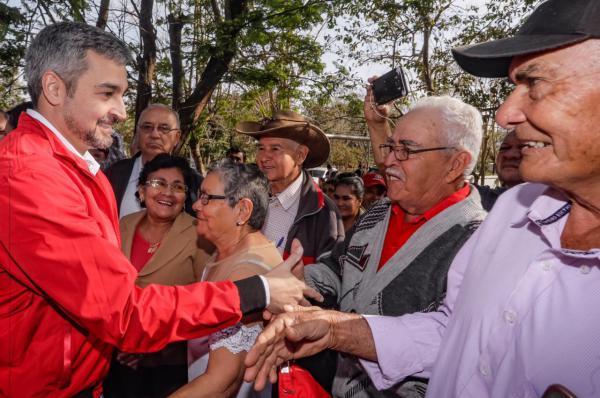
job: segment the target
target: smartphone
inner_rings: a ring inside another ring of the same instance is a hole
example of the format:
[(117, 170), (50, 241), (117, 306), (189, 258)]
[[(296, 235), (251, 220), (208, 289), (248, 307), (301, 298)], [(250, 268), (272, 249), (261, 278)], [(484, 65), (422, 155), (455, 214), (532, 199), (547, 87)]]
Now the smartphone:
[(381, 105), (389, 102), (398, 98), (405, 97), (408, 93), (408, 87), (401, 67), (397, 67), (386, 73), (371, 83), (372, 85), (373, 94), (376, 104)]

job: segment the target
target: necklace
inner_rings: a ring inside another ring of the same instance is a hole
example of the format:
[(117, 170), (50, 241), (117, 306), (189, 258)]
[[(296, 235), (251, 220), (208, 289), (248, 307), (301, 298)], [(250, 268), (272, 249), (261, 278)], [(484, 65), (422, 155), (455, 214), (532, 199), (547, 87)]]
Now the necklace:
[(152, 254), (157, 250), (160, 245), (161, 241), (158, 241), (158, 242), (151, 244), (149, 244), (147, 251), (148, 254)]

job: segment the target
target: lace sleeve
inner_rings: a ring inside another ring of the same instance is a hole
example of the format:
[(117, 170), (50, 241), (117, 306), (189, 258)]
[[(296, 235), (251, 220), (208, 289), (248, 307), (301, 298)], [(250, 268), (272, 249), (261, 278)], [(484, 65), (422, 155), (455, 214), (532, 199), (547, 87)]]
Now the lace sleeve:
[(237, 354), (244, 351), (249, 351), (258, 336), (262, 330), (262, 326), (258, 324), (248, 327), (240, 323), (211, 334), (209, 338), (209, 345), (211, 351), (224, 347), (234, 354)]

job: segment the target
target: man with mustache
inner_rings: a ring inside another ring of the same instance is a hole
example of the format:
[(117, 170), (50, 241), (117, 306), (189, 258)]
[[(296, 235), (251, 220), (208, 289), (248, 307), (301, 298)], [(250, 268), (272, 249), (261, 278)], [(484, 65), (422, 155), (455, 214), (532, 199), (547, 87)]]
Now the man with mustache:
[[(600, 113), (597, 108), (600, 101), (600, 5), (597, 0), (550, 0), (543, 3), (531, 14), (514, 37), (453, 49), (455, 60), (468, 72), (481, 77), (508, 77), (514, 84), (513, 91), (497, 111), (496, 120), (503, 128), (515, 130), (517, 138), (522, 141), (520, 172), (526, 183), (513, 188), (502, 195), (484, 222), (456, 256), (448, 274), (448, 290), (443, 304), (436, 311), (393, 317), (372, 317), (328, 311), (297, 312), (284, 315), (267, 328), (247, 357), (247, 365), (257, 365), (247, 371), (247, 381), (261, 371), (257, 387), (273, 364), (291, 357), (297, 358), (330, 347), (361, 358), (361, 363), (376, 386), (382, 390), (410, 376), (430, 377), (428, 397), (522, 397), (559, 396), (598, 397), (600, 390), (600, 313), (596, 305), (600, 300)], [(573, 392), (568, 395), (556, 395), (556, 383)], [(286, 337), (296, 343), (292, 346), (283, 346)]]
[[(332, 255), (305, 269), (306, 282), (331, 300), (338, 302), (341, 312), (393, 316), (419, 311), (434, 310), (442, 301), (445, 295), (447, 270), (456, 253), (485, 217), (477, 190), (465, 181), (475, 165), (478, 156), (482, 134), (482, 121), (479, 112), (473, 107), (450, 96), (424, 98), (397, 122), (393, 135), (376, 150), (382, 150), (387, 184), (387, 197), (377, 202), (362, 216), (348, 233), (344, 243), (336, 246)], [(370, 397), (376, 392), (356, 358), (349, 356), (338, 356), (338, 365), (332, 393), (337, 397)], [(426, 386), (426, 379), (413, 378), (392, 387), (390, 393), (402, 396), (421, 396)]]
[(292, 276), (290, 268), (302, 256), (296, 245), (286, 265), (264, 275), (235, 282), (197, 283), (180, 286), (149, 285), (143, 288), (134, 285), (138, 273), (121, 251), (116, 204), (110, 184), (89, 152), (89, 148), (105, 148), (111, 145), (113, 123), (126, 117), (123, 97), (128, 85), (125, 65), (132, 59), (126, 45), (107, 32), (82, 23), (64, 22), (48, 26), (38, 33), (26, 52), (25, 73), (34, 107), (21, 115), (18, 125), (0, 144), (0, 397), (100, 397), (102, 378), (106, 375), (114, 347), (133, 353), (158, 351), (170, 342), (197, 338), (235, 324), (244, 316), (265, 309), (280, 311), (283, 304), (304, 300), (305, 285)]

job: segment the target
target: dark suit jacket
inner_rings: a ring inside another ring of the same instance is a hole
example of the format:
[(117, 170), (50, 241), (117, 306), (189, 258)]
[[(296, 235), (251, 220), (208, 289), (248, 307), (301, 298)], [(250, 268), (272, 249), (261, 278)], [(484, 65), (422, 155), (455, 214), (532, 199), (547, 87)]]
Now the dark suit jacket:
[[(139, 156), (142, 156), (140, 151), (131, 158), (121, 160), (115, 163), (108, 168), (105, 173), (113, 189), (117, 203), (118, 210), (120, 211), (120, 206), (128, 184), (133, 168), (134, 163)], [(197, 200), (197, 193), (203, 179), (199, 173), (193, 171), (193, 182), (188, 191), (189, 193), (186, 198), (185, 209), (188, 214), (195, 216), (195, 213), (192, 208), (193, 203)]]

